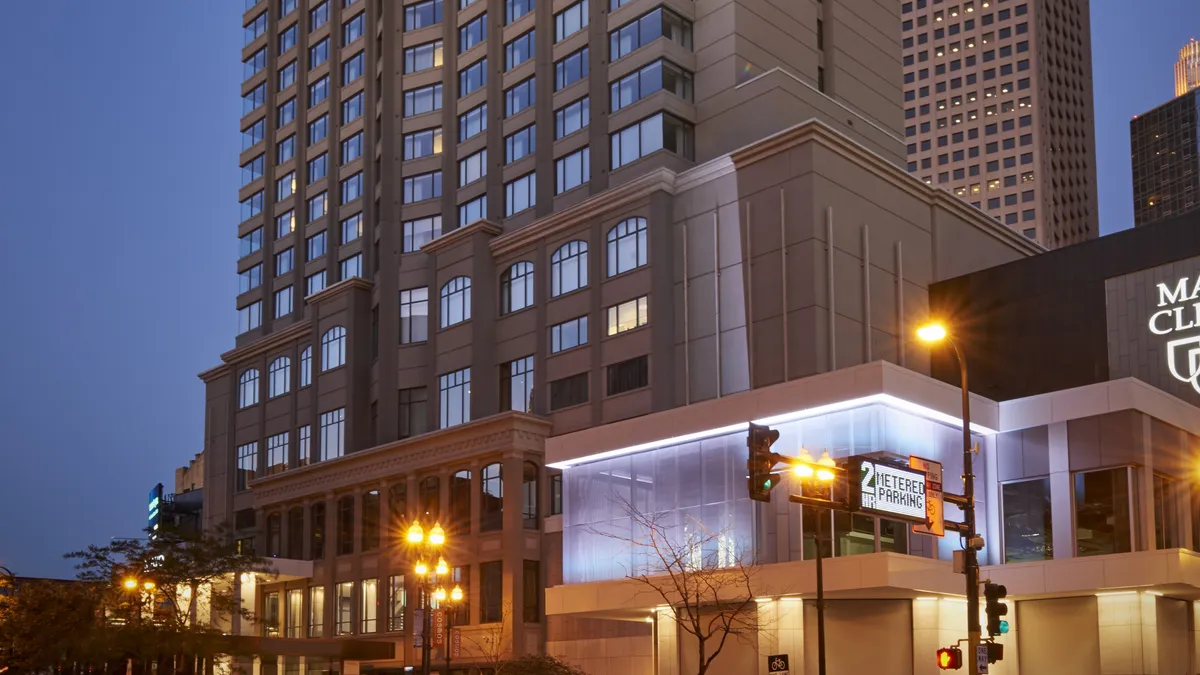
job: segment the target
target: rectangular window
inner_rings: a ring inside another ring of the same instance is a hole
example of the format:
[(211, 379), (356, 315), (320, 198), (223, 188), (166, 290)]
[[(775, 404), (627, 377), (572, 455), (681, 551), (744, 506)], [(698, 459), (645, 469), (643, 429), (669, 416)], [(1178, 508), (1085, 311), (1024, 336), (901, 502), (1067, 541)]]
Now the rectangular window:
[(1131, 492), (1128, 466), (1105, 470), (1075, 473), (1074, 478), (1075, 525), (1076, 553), (1078, 557), (1128, 552), (1132, 550)]
[(550, 476), (550, 516), (562, 515), (563, 509), (563, 482), (561, 473), (557, 473)]
[(294, 172), (289, 172), (276, 181), (277, 195), (276, 200), (283, 200), (292, 195), (296, 189), (296, 182)]
[(264, 195), (261, 190), (240, 203), (240, 217), (243, 222), (258, 215), (262, 211)]
[(691, 101), (693, 97), (693, 74), (670, 62), (660, 59), (610, 84), (610, 95), (612, 108), (614, 112), (661, 90), (666, 90), (684, 100)]
[(442, 232), (442, 217), (439, 215), (426, 218), (403, 222), (403, 253), (417, 252), (425, 244), (440, 236)]
[(297, 3), (298, 0), (281, 0), (280, 7), (280, 19), (286, 16), (296, 9)]
[(511, 163), (534, 153), (536, 149), (536, 142), (535, 125), (531, 124), (505, 137), (505, 164)]
[(550, 382), (550, 410), (553, 411), (577, 405), (587, 403), (589, 396), (589, 374), (586, 372)]
[(326, 37), (309, 48), (309, 68), (310, 70), (326, 62), (329, 56), (330, 40)]
[(306, 261), (312, 261), (324, 255), (326, 250), (325, 232), (321, 232), (307, 238), (306, 241), (307, 256)]
[(459, 183), (459, 188), (480, 179), (486, 175), (487, 167), (487, 149), (483, 149), (458, 161)]
[(256, 301), (248, 305), (238, 309), (238, 335), (257, 328), (261, 326), (262, 316), (262, 301)]
[(532, 398), (534, 381), (534, 365), (533, 356), (528, 356), (501, 365), (501, 385), (500, 390), (501, 410), (510, 410), (522, 412), (533, 412)]
[(362, 254), (360, 253), (340, 261), (340, 279), (344, 280), (355, 277), (362, 277)]
[(321, 459), (326, 460), (342, 457), (344, 453), (344, 407), (321, 414), (320, 419), (320, 441)]
[(438, 40), (433, 42), (413, 46), (405, 49), (404, 54), (404, 74), (410, 74), (443, 66), (443, 40)]
[(588, 26), (589, 19), (588, 8), (588, 0), (580, 0), (555, 15), (555, 44)]
[(487, 14), (484, 13), (459, 28), (459, 44), (458, 53), (461, 54), (482, 43), (487, 38)]
[(328, 97), (329, 89), (329, 80), (328, 76), (324, 76), (315, 82), (309, 85), (308, 94), (308, 104), (310, 108), (324, 101)]
[(535, 4), (534, 0), (505, 0), (505, 25), (509, 25), (518, 19), (533, 11)]
[(390, 576), (389, 582), (388, 603), (388, 631), (396, 632), (405, 631), (406, 595), (404, 575)]
[(336, 635), (353, 635), (354, 582), (344, 582), (336, 585), (337, 596), (336, 615)]
[(459, 116), (459, 142), (464, 141), (471, 138), (487, 129), (487, 104), (484, 103), (466, 112)]
[(275, 309), (274, 318), (280, 318), (290, 314), (293, 310), (293, 300), (292, 287), (288, 286), (274, 292), (274, 303)]
[(530, 30), (505, 44), (505, 70), (506, 72), (530, 60), (534, 56), (536, 30)]
[[(304, 638), (303, 589), (289, 589), (286, 593), (286, 624), (285, 637), (290, 638)], [(292, 534), (293, 538), (297, 535)]]
[(458, 72), (458, 97), (468, 96), (473, 92), (480, 89), (487, 84), (487, 59), (482, 59), (469, 66)]
[(1177, 527), (1176, 514), (1176, 482), (1160, 474), (1153, 474), (1153, 483), (1154, 524), (1155, 530), (1156, 550), (1172, 549), (1177, 547), (1176, 538)]
[(442, 171), (436, 171), (405, 178), (403, 182), (403, 203), (408, 204), (440, 197), (442, 193)]
[(358, 199), (362, 196), (363, 184), (362, 172), (359, 172), (341, 181), (340, 188), (341, 203), (343, 205)]
[(588, 317), (585, 315), (550, 327), (551, 354), (567, 350), (588, 343)]
[(249, 488), (249, 482), (253, 481), (256, 477), (258, 461), (257, 454), (257, 442), (242, 445), (237, 447), (237, 480), (236, 489), (243, 492)]
[(641, 356), (630, 360), (607, 366), (607, 395), (611, 396), (644, 387), (648, 386), (648, 356)]
[(587, 126), (590, 120), (589, 97), (582, 98), (555, 111), (555, 140), (561, 139)]
[(294, 249), (291, 246), (275, 255), (275, 275), (278, 276), (291, 272), (294, 266)]
[(689, 159), (693, 158), (693, 130), (691, 125), (665, 113), (659, 113), (647, 119), (611, 134), (611, 150), (612, 168), (616, 169), (654, 152), (663, 149)]
[(426, 432), (428, 424), (427, 410), (428, 402), (428, 395), (425, 387), (403, 389), (399, 391), (399, 438), (409, 438)]
[(265, 136), (265, 119), (260, 119), (242, 131), (242, 152), (249, 149), (263, 140)]
[(365, 579), (360, 582), (361, 603), (360, 601), (361, 633), (366, 634), (378, 632), (378, 579)]
[(239, 238), (239, 257), (244, 257), (260, 250), (262, 243), (262, 228), (260, 227), (247, 234)]
[(505, 184), (506, 203), (505, 201), (506, 218), (536, 205), (536, 172), (521, 177)]
[(343, 37), (342, 46), (348, 45), (360, 38), (363, 34), (365, 25), (365, 12), (361, 12), (343, 23)]
[(584, 148), (561, 158), (556, 161), (556, 194), (560, 194), (586, 183), (590, 180), (590, 149), (586, 145)]
[(242, 171), (241, 185), (243, 187), (256, 180), (262, 177), (264, 171), (265, 161), (263, 155), (259, 155), (241, 167)]
[(400, 291), (400, 344), (410, 344), (422, 342), (428, 340), (428, 289), (424, 286)]
[(404, 92), (404, 116), (409, 117), (442, 109), (442, 83), (432, 85)]
[[(299, 428), (298, 433), (298, 466), (307, 466), (310, 462), (311, 434), (311, 428), (308, 424)], [(302, 360), (301, 381), (300, 387), (308, 386), (311, 382), (311, 359), (309, 359), (307, 369), (306, 371)]]
[(502, 565), (501, 561), (481, 563), (480, 568), (480, 597), (481, 601), (480, 616), (480, 623), (494, 623), (502, 620), (503, 580)]
[(359, 158), (362, 153), (362, 144), (363, 136), (361, 131), (341, 142), (341, 161), (343, 165)]
[(313, 31), (327, 23), (329, 19), (329, 7), (328, 2), (322, 2), (312, 9), (309, 14), (309, 30)]
[(288, 460), (288, 432), (272, 436), (267, 439), (267, 460), (266, 475), (272, 475), (284, 472), (287, 468)]
[(322, 115), (308, 124), (308, 142), (310, 146), (326, 138), (328, 134), (328, 115)]
[(322, 586), (311, 586), (309, 589), (309, 605), (308, 636), (313, 638), (324, 637), (324, 627), (323, 623), (324, 615), (324, 606), (325, 588)]
[(1030, 480), (1001, 484), (1002, 497), (1005, 563), (1049, 560), (1053, 560), (1053, 550), (1050, 481), (1048, 477)]
[(265, 46), (253, 54), (243, 62), (244, 66), (243, 73), (243, 79), (247, 79), (253, 76), (265, 68), (267, 60), (267, 52)]
[(247, 292), (261, 285), (262, 275), (262, 263), (253, 266), (239, 273), (239, 294)]
[(286, 89), (294, 84), (296, 77), (297, 63), (293, 60), (279, 70), (279, 90), (281, 91)]
[(342, 84), (343, 86), (356, 80), (364, 74), (365, 60), (364, 52), (360, 51), (342, 63)]
[(611, 336), (646, 325), (648, 321), (648, 295), (610, 307), (606, 309), (607, 321), (607, 335)]
[(295, 135), (289, 135), (284, 139), (277, 143), (277, 164), (281, 164), (294, 156), (295, 150)]
[(692, 27), (690, 22), (670, 10), (660, 7), (615, 30), (610, 32), (610, 60), (615, 61), (658, 38), (663, 37), (674, 41), (688, 50), (692, 49)]
[(307, 222), (311, 223), (325, 215), (327, 211), (327, 192), (321, 192), (308, 200), (307, 205), (308, 217)]
[(342, 244), (348, 243), (362, 236), (363, 232), (363, 220), (362, 213), (360, 212), (345, 219), (341, 222), (341, 237)]
[(405, 30), (410, 31), (440, 23), (443, 18), (443, 0), (427, 0), (404, 6), (405, 18)]
[(267, 13), (265, 10), (244, 26), (244, 46), (248, 45), (266, 32), (268, 23)]
[(243, 96), (243, 116), (247, 115), (260, 107), (265, 103), (266, 93), (266, 86), (264, 82)]
[(535, 77), (530, 77), (504, 91), (505, 101), (505, 118), (510, 117), (534, 105), (535, 101)]
[(470, 421), (470, 368), (466, 368), (439, 376), (440, 404), (440, 428), (446, 428)]
[(527, 623), (540, 623), (542, 587), (539, 562), (534, 560), (523, 560), (523, 620)]
[(588, 47), (583, 48), (555, 62), (555, 91), (558, 91), (587, 77), (589, 69)]
[(486, 193), (474, 199), (459, 205), (459, 226), (461, 227), (487, 217), (487, 196)]
[(326, 177), (328, 168), (327, 153), (323, 153), (309, 161), (307, 165), (307, 181), (310, 185)]
[(361, 91), (342, 102), (341, 107), (342, 114), (341, 119), (341, 124), (345, 125), (361, 117), (363, 113), (364, 105), (364, 95)]

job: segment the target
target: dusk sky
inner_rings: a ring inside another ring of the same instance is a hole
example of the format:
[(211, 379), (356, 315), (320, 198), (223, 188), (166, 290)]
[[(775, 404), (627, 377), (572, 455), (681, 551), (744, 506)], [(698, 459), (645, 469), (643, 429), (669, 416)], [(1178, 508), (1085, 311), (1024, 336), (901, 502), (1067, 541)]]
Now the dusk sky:
[[(103, 3), (75, 1), (9, 3), (0, 55), (9, 65), (2, 86), (10, 100), (0, 108), (0, 253), (0, 283), (9, 292), (0, 346), (0, 562), (21, 576), (72, 576), (62, 553), (118, 537), (139, 536), (146, 519), (146, 494), (159, 481), (172, 491), (174, 471), (203, 447), (203, 389), (195, 374), (219, 363), (219, 354), (233, 346), (241, 62), (243, 0), (123, 0)], [(1092, 0), (1092, 23), (1101, 229), (1105, 234), (1132, 225), (1128, 125), (1130, 118), (1173, 97), (1172, 68), (1179, 48), (1200, 30), (1200, 4), (1193, 0)]]

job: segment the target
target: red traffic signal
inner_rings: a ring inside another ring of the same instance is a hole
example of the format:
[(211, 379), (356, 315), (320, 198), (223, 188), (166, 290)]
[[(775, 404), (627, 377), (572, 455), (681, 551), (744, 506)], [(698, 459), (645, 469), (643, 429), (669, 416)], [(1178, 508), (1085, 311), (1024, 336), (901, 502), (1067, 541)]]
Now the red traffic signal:
[(956, 670), (962, 668), (962, 653), (959, 647), (940, 648), (937, 652), (937, 664), (940, 670)]

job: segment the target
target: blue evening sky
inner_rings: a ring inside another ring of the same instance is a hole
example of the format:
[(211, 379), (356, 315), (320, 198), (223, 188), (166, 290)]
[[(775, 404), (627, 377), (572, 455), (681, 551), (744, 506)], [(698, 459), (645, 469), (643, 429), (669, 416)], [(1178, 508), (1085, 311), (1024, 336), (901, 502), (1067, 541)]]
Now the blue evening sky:
[[(0, 343), (0, 562), (19, 575), (69, 576), (72, 570), (60, 554), (118, 536), (138, 536), (146, 515), (146, 494), (157, 481), (173, 489), (173, 472), (203, 446), (203, 388), (195, 374), (215, 364), (233, 341), (241, 63), (243, 0), (121, 0), (117, 2), (26, 2), (7, 5), (0, 60), (9, 64), (0, 87), (8, 98), (0, 108), (0, 286), (8, 291)], [(1105, 233), (1131, 225), (1128, 120), (1172, 97), (1172, 66), (1178, 48), (1200, 29), (1200, 5), (1193, 0), (1092, 1), (1101, 227)]]

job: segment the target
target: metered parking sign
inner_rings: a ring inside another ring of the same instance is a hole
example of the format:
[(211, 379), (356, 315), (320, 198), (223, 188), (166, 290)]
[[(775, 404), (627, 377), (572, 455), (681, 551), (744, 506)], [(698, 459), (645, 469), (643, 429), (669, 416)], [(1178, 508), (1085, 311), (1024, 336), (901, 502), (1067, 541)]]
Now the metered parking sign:
[(926, 497), (926, 472), (861, 458), (854, 458), (859, 467), (859, 482), (857, 488), (858, 508), (865, 512), (890, 518), (924, 524), (927, 518)]
[(788, 675), (789, 669), (789, 656), (786, 654), (779, 654), (768, 656), (768, 667), (769, 673), (773, 674)]

